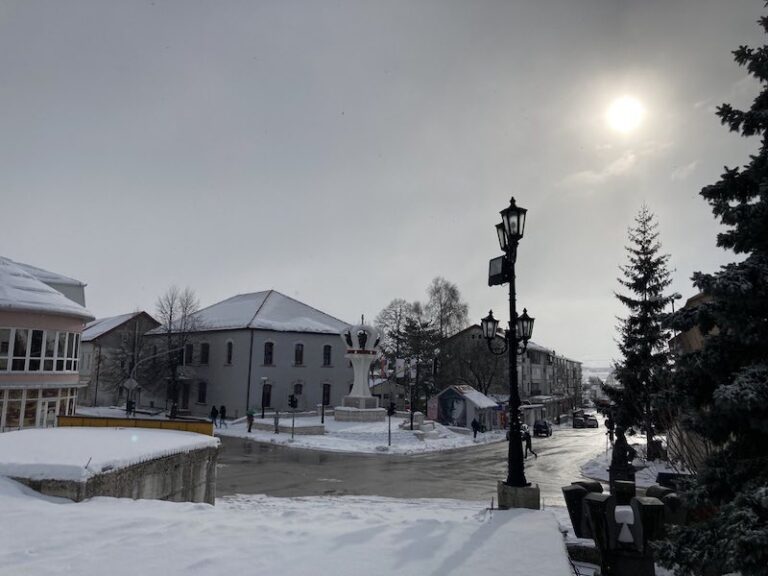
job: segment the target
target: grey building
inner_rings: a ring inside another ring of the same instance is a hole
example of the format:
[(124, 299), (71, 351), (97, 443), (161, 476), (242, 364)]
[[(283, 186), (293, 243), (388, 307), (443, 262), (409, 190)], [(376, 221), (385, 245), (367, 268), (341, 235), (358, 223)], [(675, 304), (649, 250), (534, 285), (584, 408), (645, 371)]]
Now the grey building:
[[(201, 310), (194, 315), (193, 331), (179, 358), (183, 365), (176, 392), (179, 413), (206, 417), (213, 406), (226, 406), (228, 417), (243, 416), (249, 407), (259, 412), (263, 401), (266, 408), (287, 410), (289, 394), (296, 394), (298, 401), (298, 410), (316, 410), (325, 396), (327, 406), (341, 405), (341, 398), (349, 392), (353, 377), (339, 333), (350, 325), (321, 311), (273, 290), (235, 296)], [(165, 328), (161, 327), (148, 333), (153, 350), (162, 349)]]

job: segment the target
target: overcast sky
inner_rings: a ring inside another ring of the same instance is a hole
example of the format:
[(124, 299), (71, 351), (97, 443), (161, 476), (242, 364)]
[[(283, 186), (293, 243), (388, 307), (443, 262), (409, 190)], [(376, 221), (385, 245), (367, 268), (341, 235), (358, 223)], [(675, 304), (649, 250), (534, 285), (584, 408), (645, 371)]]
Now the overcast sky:
[[(15, 1), (0, 3), (0, 255), (84, 280), (88, 307), (98, 318), (141, 309), (153, 312), (156, 298), (172, 284), (195, 288), (203, 307), (239, 293), (275, 289), (349, 322), (373, 317), (392, 299), (423, 300), (430, 280), (439, 274), (458, 285), (475, 322), (491, 308), (506, 322), (507, 287), (487, 287), (487, 262), (500, 253), (494, 227), (511, 196), (530, 211), (517, 262), (519, 305), (536, 317), (534, 340), (577, 360), (604, 365), (616, 356), (616, 316), (625, 314), (614, 295), (629, 227), (644, 202), (658, 217), (663, 248), (671, 255), (675, 290), (689, 298), (693, 271), (712, 271), (733, 257), (714, 245), (718, 226), (698, 190), (717, 179), (724, 165), (743, 165), (758, 144), (727, 132), (713, 113), (722, 101), (747, 106), (759, 88), (731, 58), (738, 45), (765, 42), (757, 23), (763, 2), (746, 0), (373, 1)], [(612, 130), (604, 118), (611, 101), (625, 94), (640, 100), (646, 112), (638, 129), (626, 134)]]

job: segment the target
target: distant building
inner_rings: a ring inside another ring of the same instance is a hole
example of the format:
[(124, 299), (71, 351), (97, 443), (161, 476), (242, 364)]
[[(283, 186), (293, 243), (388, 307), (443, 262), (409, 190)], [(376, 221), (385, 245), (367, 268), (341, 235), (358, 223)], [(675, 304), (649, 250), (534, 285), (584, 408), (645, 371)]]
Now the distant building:
[[(206, 417), (213, 406), (225, 405), (229, 417), (243, 416), (248, 409), (260, 410), (263, 398), (265, 407), (287, 411), (289, 394), (296, 394), (298, 401), (298, 410), (316, 410), (325, 397), (329, 406), (340, 405), (342, 396), (348, 393), (353, 380), (352, 370), (344, 356), (346, 351), (339, 333), (350, 325), (308, 305), (273, 290), (234, 296), (195, 313), (195, 326), (192, 338), (181, 354), (183, 368), (176, 392), (179, 412)], [(162, 350), (164, 326), (146, 333), (152, 347)], [(173, 394), (169, 386), (166, 394)]]
[(0, 257), (0, 431), (25, 428), (53, 426), (57, 416), (73, 414), (76, 408), (78, 389), (82, 387), (78, 376), (80, 337), (85, 324), (94, 317), (85, 309), (84, 284), (79, 281), (31, 266)]
[[(122, 386), (142, 360), (148, 360), (152, 352), (143, 335), (161, 324), (143, 310), (111, 317), (97, 319), (87, 324), (81, 336), (80, 373), (81, 382), (85, 387), (78, 396), (80, 405), (101, 406), (117, 405), (125, 401), (125, 391)], [(137, 390), (136, 401), (141, 403), (141, 390)]]

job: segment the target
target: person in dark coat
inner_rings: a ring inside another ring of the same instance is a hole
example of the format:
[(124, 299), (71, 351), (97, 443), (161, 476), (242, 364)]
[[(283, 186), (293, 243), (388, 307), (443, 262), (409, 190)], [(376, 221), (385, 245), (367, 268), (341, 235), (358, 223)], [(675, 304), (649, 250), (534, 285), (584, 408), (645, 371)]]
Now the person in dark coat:
[(471, 423), (471, 428), (473, 432), (473, 438), (476, 438), (478, 432), (480, 428), (480, 425), (476, 418), (473, 418), (472, 422)]
[(219, 415), (219, 411), (217, 409), (215, 405), (211, 407), (210, 417), (215, 427), (217, 426), (217, 419)]
[(226, 407), (223, 405), (221, 405), (219, 411), (220, 423), (220, 427), (229, 427), (226, 423)]
[(533, 457), (537, 458), (537, 454), (533, 451), (532, 446), (532, 440), (530, 432), (527, 428), (524, 432), (523, 436), (525, 443), (525, 458), (527, 458), (529, 452), (535, 456)]
[(248, 434), (252, 431), (253, 422), (254, 424), (255, 412), (251, 409), (250, 408), (247, 412), (247, 413)]

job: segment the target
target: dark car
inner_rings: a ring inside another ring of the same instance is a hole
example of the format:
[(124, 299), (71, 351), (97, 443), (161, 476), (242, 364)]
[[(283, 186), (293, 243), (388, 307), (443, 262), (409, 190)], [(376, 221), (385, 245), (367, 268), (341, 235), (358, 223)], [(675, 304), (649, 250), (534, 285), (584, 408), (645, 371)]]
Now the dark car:
[(547, 436), (547, 437), (552, 435), (552, 427), (551, 423), (546, 420), (536, 420), (533, 425), (533, 435), (537, 437), (540, 436)]
[(585, 427), (590, 428), (598, 428), (599, 426), (597, 419), (594, 415), (587, 415), (584, 417), (584, 421)]
[(575, 428), (585, 428), (585, 420), (584, 418), (579, 416), (574, 416), (572, 422), (572, 427)]

